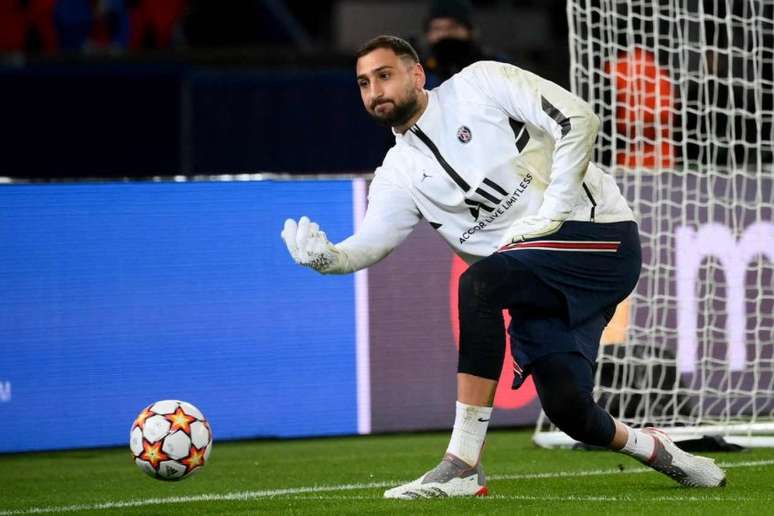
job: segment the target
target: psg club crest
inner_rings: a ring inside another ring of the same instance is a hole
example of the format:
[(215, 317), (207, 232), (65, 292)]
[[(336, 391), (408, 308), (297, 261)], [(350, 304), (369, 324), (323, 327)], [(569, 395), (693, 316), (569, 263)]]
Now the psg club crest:
[(468, 143), (472, 139), (472, 135), (471, 131), (468, 127), (463, 125), (458, 129), (457, 133), (457, 137), (460, 142), (464, 144)]

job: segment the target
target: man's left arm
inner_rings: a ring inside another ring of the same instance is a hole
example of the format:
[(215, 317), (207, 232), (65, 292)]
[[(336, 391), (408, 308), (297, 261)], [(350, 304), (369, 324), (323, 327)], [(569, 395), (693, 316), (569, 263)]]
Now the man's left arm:
[(543, 236), (556, 231), (570, 214), (582, 189), (582, 183), (591, 155), (600, 121), (585, 101), (559, 86), (532, 73), (509, 64), (493, 62), (481, 62), (470, 67), (465, 77), (474, 83), (494, 103), (515, 119), (525, 121), (542, 129), (553, 137), (555, 144), (549, 184), (544, 194), (543, 202), (537, 214), (519, 220), (508, 233), (503, 243)]

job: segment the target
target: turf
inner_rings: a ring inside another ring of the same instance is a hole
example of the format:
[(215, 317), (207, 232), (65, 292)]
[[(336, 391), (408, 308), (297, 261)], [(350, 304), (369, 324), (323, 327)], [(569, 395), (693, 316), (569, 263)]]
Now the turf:
[(179, 482), (161, 482), (145, 476), (131, 463), (128, 448), (8, 455), (0, 455), (0, 515), (53, 513), (92, 514), (178, 514), (195, 511), (200, 514), (361, 514), (366, 513), (389, 514), (656, 514), (768, 514), (774, 501), (774, 450), (758, 449), (737, 453), (709, 454), (728, 467), (728, 486), (721, 489), (687, 489), (621, 455), (605, 452), (539, 449), (530, 444), (531, 431), (492, 431), (488, 439), (485, 458), (491, 496), (477, 499), (443, 499), (408, 501), (383, 500), (384, 488), (414, 478), (436, 464), (448, 441), (448, 433), (357, 437), (305, 440), (216, 443), (209, 463), (199, 474)]

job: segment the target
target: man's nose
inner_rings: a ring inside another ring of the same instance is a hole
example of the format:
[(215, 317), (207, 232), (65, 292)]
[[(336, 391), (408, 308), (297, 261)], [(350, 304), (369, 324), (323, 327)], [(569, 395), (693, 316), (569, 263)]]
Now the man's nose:
[(370, 89), (370, 95), (372, 99), (377, 99), (383, 96), (383, 91), (381, 87), (377, 84), (376, 83), (372, 83)]

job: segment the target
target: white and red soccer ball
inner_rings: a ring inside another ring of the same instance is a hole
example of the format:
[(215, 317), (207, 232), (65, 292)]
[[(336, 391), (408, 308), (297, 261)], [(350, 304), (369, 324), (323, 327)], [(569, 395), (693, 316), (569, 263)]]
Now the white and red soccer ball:
[(212, 432), (209, 424), (201, 411), (189, 403), (177, 400), (163, 400), (152, 404), (145, 408), (133, 422), (130, 433), (130, 446), (136, 465), (147, 474), (154, 478), (165, 480), (180, 480), (201, 469), (208, 460), (212, 447)]

